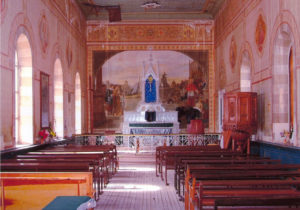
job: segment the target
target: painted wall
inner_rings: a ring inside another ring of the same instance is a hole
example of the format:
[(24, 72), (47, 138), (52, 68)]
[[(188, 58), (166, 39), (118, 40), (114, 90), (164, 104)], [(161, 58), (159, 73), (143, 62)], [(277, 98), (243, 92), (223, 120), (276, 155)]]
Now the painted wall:
[[(251, 85), (250, 90), (258, 93), (259, 124), (256, 138), (263, 141), (296, 146), (300, 147), (300, 120), (300, 98), (299, 85), (300, 79), (299, 38), (300, 16), (299, 12), (300, 6), (299, 1), (295, 0), (246, 0), (244, 1), (226, 1), (219, 13), (217, 14), (215, 22), (216, 58), (216, 74), (221, 76), (216, 78), (216, 91), (223, 89), (228, 92), (241, 90), (241, 83), (246, 68), (250, 69), (249, 79)], [(287, 142), (282, 134), (284, 130), (288, 130), (288, 113), (289, 101), (287, 97), (289, 64), (287, 60), (290, 47), (293, 49), (294, 87), (294, 117), (292, 138)], [(248, 64), (245, 58), (246, 53), (248, 56)]]
[[(122, 117), (124, 111), (136, 111), (137, 105), (141, 102), (145, 102), (145, 98), (141, 97), (143, 85), (145, 86), (144, 76), (151, 65), (159, 79), (156, 83), (159, 92), (157, 100), (162, 103), (163, 107), (169, 111), (180, 111), (179, 119), (181, 128), (185, 128), (192, 117), (202, 119), (207, 129), (208, 127), (208, 118), (209, 114), (208, 105), (208, 56), (207, 52), (203, 52), (201, 61), (195, 61), (183, 53), (171, 51), (125, 51), (112, 56), (102, 67), (102, 81), (97, 81), (105, 86), (105, 112), (107, 120)], [(199, 111), (194, 110), (197, 114), (189, 110), (194, 107)], [(95, 121), (102, 116), (94, 115)], [(122, 128), (120, 123), (116, 128)], [(122, 121), (117, 119), (118, 122)]]
[[(21, 33), (24, 33), (29, 41), (32, 53), (33, 79), (33, 113), (34, 141), (38, 140), (38, 133), (40, 129), (40, 73), (43, 72), (50, 76), (50, 120), (53, 125), (54, 93), (53, 81), (54, 65), (56, 58), (60, 59), (63, 71), (63, 96), (64, 100), (63, 104), (64, 114), (64, 135), (69, 136), (74, 133), (75, 127), (75, 76), (78, 71), (80, 75), (82, 92), (82, 122), (85, 122), (86, 96), (86, 56), (85, 19), (81, 12), (73, 0), (40, 0), (42, 1), (30, 0), (23, 1), (17, 0), (1, 0), (1, 46), (0, 51), (1, 61), (0, 66), (1, 74), (1, 119), (0, 123), (1, 135), (1, 148), (11, 147), (15, 145), (13, 130), (14, 130), (13, 114), (14, 106), (14, 54), (16, 47), (16, 40)], [(86, 129), (86, 124), (82, 123), (83, 133)]]
[[(205, 59), (207, 63), (207, 75), (208, 81), (207, 85), (208, 95), (208, 102), (209, 106), (206, 106), (208, 115), (207, 130), (211, 132), (215, 131), (215, 113), (214, 102), (215, 86), (214, 39), (214, 22), (211, 20), (191, 20), (189, 21), (178, 21), (175, 23), (172, 21), (146, 21), (132, 22), (108, 23), (104, 21), (87, 21), (87, 73), (89, 78), (100, 78), (102, 81), (102, 74), (96, 72), (100, 67), (102, 72), (102, 65), (113, 56), (121, 52), (139, 51), (141, 54), (146, 51), (151, 52), (159, 52), (162, 54), (167, 51), (171, 51), (188, 55), (193, 60), (202, 62), (200, 53), (207, 52)], [(88, 130), (91, 131), (99, 125), (104, 123), (105, 115), (105, 106), (101, 107), (105, 99), (105, 94), (99, 94), (98, 92), (105, 84), (93, 84), (95, 79), (91, 79), (90, 87), (88, 97), (90, 103), (88, 107)], [(95, 119), (95, 112), (97, 116), (101, 116), (102, 121)], [(118, 61), (118, 64), (126, 63), (126, 59)], [(94, 62), (94, 55), (98, 55), (97, 60), (100, 62)], [(168, 63), (176, 63), (176, 60), (172, 58)], [(114, 74), (109, 74), (109, 78), (114, 78)], [(93, 96), (96, 96), (96, 98), (93, 103)], [(94, 86), (97, 88), (93, 89)]]

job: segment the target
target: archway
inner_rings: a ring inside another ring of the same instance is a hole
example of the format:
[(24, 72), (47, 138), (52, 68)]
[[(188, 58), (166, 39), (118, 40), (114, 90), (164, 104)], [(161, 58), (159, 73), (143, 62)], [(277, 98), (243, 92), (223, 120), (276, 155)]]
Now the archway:
[(14, 132), (15, 136), (16, 144), (33, 144), (33, 98), (32, 77), (33, 73), (32, 68), (32, 53), (30, 44), (28, 39), (26, 35), (22, 33), (19, 36), (16, 43), (15, 58), (15, 95), (15, 115)]
[(62, 67), (60, 59), (57, 58), (54, 65), (54, 128), (57, 136), (59, 137), (63, 137), (64, 133), (64, 129), (63, 112), (63, 76)]

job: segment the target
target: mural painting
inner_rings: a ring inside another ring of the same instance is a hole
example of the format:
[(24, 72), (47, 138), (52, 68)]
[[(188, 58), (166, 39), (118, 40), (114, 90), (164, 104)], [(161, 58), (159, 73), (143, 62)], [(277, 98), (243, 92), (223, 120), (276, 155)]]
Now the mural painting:
[(237, 51), (236, 43), (234, 37), (232, 37), (230, 46), (230, 50), (229, 54), (230, 56), (229, 58), (232, 69), (232, 72), (234, 72), (234, 68), (236, 63)]
[(265, 40), (266, 34), (266, 25), (264, 20), (262, 16), (263, 15), (259, 15), (256, 26), (255, 37), (256, 44), (258, 49), (260, 53), (262, 52)]
[(43, 52), (46, 53), (49, 41), (49, 29), (48, 24), (46, 18), (46, 17), (47, 16), (43, 15), (40, 21), (39, 26), (39, 36), (41, 47)]
[(71, 65), (73, 56), (71, 42), (70, 44), (70, 39), (67, 40), (66, 51), (66, 58), (68, 66), (69, 68)]
[[(105, 105), (105, 111), (106, 119), (117, 119), (123, 116), (124, 111), (132, 111), (136, 110), (138, 104), (143, 100), (154, 101), (159, 100), (167, 111), (177, 110), (181, 128), (185, 128), (191, 119), (202, 119), (206, 128), (208, 125), (208, 59), (201, 58), (197, 61), (182, 53), (171, 51), (125, 51), (111, 57), (102, 67), (102, 84), (104, 85)], [(148, 89), (155, 88), (155, 83), (159, 83), (159, 94), (158, 98), (149, 97), (142, 100), (141, 92), (144, 84), (146, 90)], [(142, 81), (143, 73), (143, 69), (147, 69), (150, 64), (159, 76), (159, 81), (154, 80), (151, 76), (147, 79), (146, 84)]]

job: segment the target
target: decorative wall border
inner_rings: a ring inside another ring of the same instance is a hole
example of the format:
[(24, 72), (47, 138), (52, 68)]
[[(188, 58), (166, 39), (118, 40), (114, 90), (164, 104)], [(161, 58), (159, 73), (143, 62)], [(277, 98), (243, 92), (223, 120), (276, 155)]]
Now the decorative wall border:
[(138, 23), (109, 24), (100, 22), (91, 22), (91, 21), (87, 23), (87, 43), (117, 43), (121, 42), (122, 43), (126, 42), (133, 43), (144, 43), (142, 42), (151, 43), (149, 42), (158, 43), (167, 43), (174, 42), (177, 44), (178, 42), (187, 43), (199, 44), (200, 42), (204, 43), (209, 42), (213, 43), (213, 39), (214, 31), (213, 26), (214, 26), (212, 21), (207, 21), (200, 24), (197, 22), (188, 22), (172, 24), (168, 23)]

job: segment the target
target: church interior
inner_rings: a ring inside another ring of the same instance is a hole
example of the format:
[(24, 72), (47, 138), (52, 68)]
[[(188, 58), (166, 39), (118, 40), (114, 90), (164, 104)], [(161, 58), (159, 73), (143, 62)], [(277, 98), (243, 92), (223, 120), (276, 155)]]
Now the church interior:
[(300, 209), (300, 27), (299, 0), (105, 0), (0, 0), (0, 97), (0, 181), (1, 209), (125, 209), (179, 209)]

